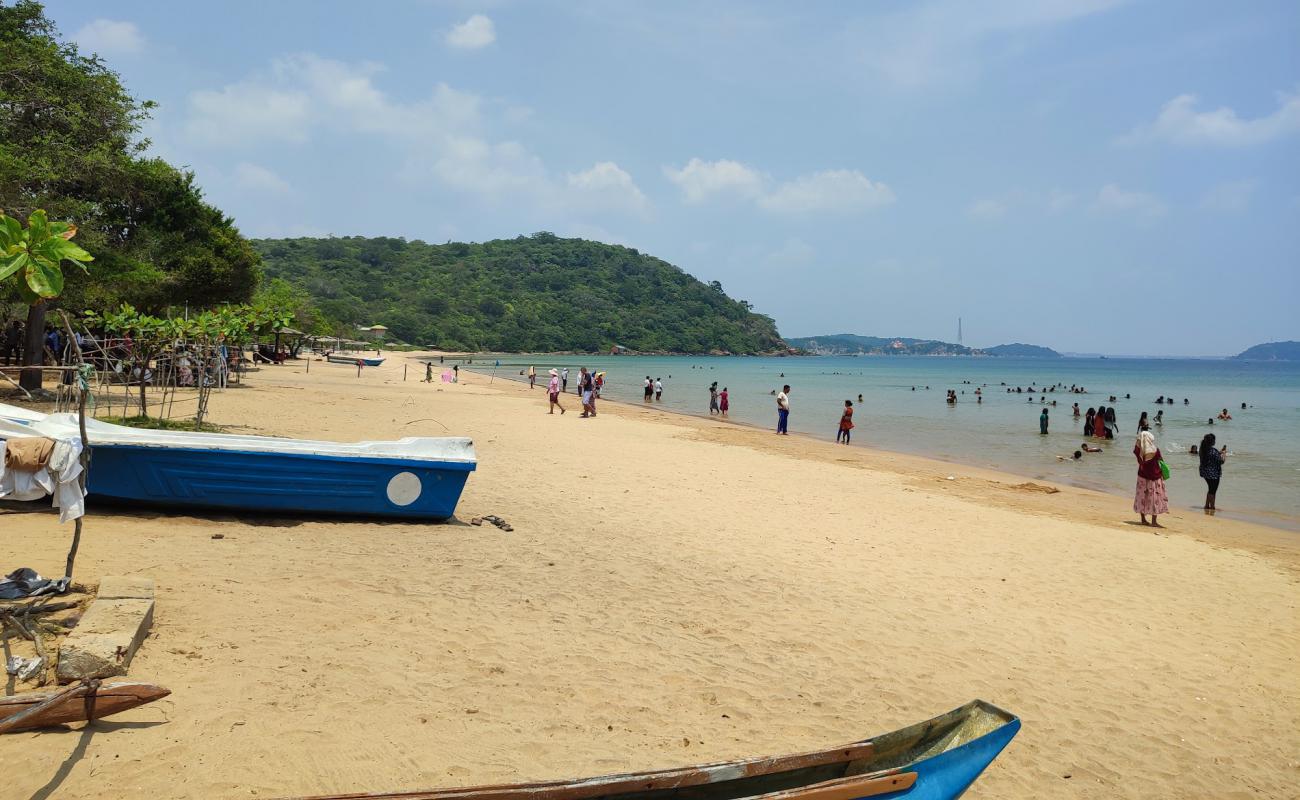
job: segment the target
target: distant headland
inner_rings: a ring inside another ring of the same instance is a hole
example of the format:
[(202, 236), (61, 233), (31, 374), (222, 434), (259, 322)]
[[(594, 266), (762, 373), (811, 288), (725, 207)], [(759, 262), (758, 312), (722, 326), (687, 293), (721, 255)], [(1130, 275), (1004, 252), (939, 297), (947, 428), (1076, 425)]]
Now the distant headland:
[(901, 337), (876, 337), (851, 334), (835, 334), (810, 337), (787, 338), (789, 346), (817, 355), (918, 355), (941, 356), (999, 356), (1061, 358), (1061, 354), (1046, 347), (1018, 343), (1001, 345), (980, 349), (942, 341)]
[(1232, 358), (1243, 360), (1272, 361), (1300, 361), (1300, 341), (1281, 341), (1277, 342), (1259, 344), (1249, 348)]

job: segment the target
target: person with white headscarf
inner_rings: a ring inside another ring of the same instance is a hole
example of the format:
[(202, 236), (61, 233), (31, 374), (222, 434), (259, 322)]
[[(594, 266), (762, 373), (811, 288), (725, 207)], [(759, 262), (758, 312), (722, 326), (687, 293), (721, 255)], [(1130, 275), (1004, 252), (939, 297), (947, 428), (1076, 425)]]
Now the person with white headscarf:
[[(1141, 516), (1141, 524), (1159, 528), (1158, 515), (1168, 513), (1168, 500), (1161, 466), (1162, 456), (1153, 434), (1145, 424), (1139, 432), (1133, 451), (1138, 463), (1138, 474), (1133, 509)], [(1148, 514), (1152, 517), (1148, 524), (1147, 518)]]
[(558, 371), (552, 367), (549, 372), (550, 378), (548, 386), (549, 413), (553, 415), (556, 407), (560, 408), (561, 415), (565, 414), (565, 409), (560, 402), (559, 398), (561, 393), (561, 381)]

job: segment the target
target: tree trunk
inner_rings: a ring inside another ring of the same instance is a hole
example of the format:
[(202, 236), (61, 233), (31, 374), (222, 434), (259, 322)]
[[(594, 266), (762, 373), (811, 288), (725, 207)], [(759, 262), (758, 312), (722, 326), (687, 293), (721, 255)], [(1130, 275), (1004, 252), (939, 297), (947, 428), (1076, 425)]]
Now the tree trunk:
[(22, 366), (36, 368), (23, 370), (20, 379), (20, 386), (29, 391), (42, 388), (43, 373), (40, 367), (43, 363), (45, 330), (44, 330), (47, 307), (43, 301), (30, 306), (27, 317), (22, 362)]

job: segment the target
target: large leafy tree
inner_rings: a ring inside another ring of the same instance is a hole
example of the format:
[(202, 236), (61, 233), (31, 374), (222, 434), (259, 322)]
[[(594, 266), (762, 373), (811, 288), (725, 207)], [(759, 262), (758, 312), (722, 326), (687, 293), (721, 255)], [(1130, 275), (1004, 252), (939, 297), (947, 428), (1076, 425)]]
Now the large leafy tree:
[[(143, 154), (149, 143), (139, 133), (154, 104), (132, 98), (118, 77), (97, 55), (83, 55), (73, 43), (61, 41), (39, 2), (24, 0), (8, 5), (0, 1), (0, 208), (22, 218), (42, 208), (53, 218), (71, 220), (80, 228), (79, 240), (98, 257), (93, 277), (71, 272), (60, 302), (75, 308), (109, 309), (125, 301), (152, 312), (187, 302), (198, 306), (250, 299), (260, 278), (259, 258), (227, 217), (204, 201), (192, 175)], [(28, 326), (29, 345), (41, 336), (41, 327)]]

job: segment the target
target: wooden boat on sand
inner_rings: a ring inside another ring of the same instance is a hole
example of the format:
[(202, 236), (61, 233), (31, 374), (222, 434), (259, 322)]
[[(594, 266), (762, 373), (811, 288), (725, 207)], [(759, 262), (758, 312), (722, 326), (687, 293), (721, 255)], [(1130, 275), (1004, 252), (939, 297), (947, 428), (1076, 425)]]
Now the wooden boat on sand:
[(852, 800), (863, 798), (905, 798), (909, 800), (949, 800), (960, 797), (1017, 733), (1021, 724), (1017, 717), (978, 699), (939, 717), (875, 738), (816, 752), (568, 781), (423, 791), (327, 795), (312, 800)]
[(101, 718), (149, 703), (170, 695), (170, 690), (147, 683), (129, 682), (101, 683), (92, 681), (66, 687), (58, 691), (27, 693), (0, 698), (0, 733), (27, 730)]
[(342, 353), (327, 353), (326, 360), (331, 363), (355, 365), (360, 364), (367, 367), (375, 367), (380, 365), (384, 362), (385, 358), (381, 357), (368, 357), (356, 354)]

